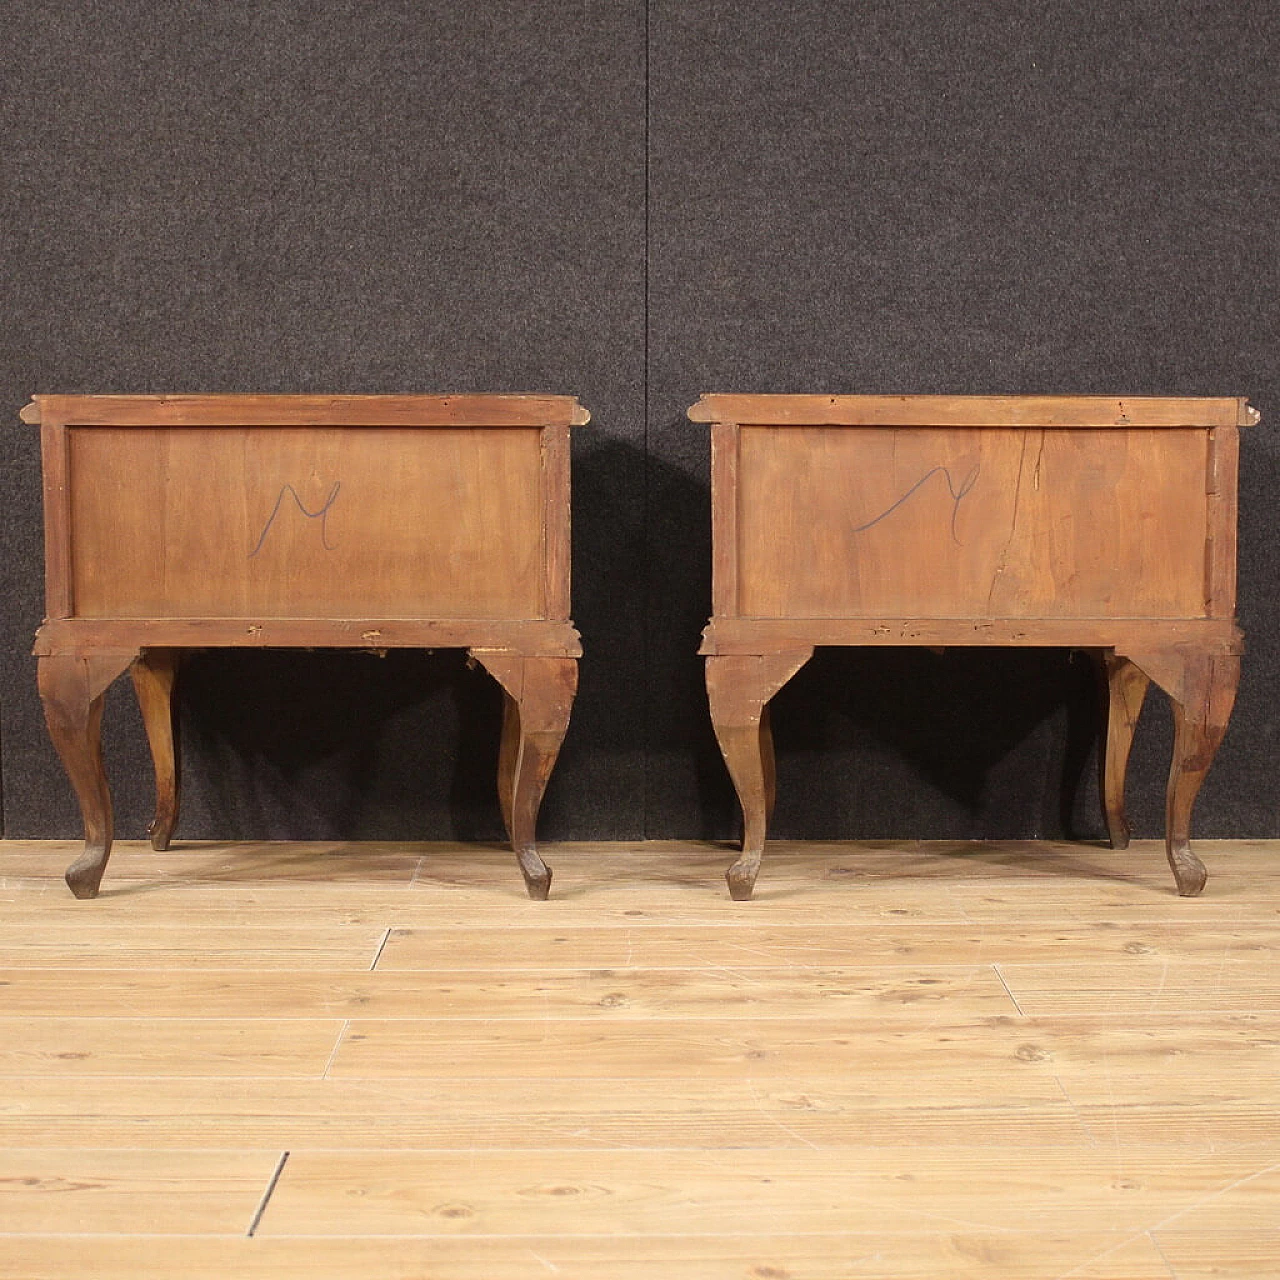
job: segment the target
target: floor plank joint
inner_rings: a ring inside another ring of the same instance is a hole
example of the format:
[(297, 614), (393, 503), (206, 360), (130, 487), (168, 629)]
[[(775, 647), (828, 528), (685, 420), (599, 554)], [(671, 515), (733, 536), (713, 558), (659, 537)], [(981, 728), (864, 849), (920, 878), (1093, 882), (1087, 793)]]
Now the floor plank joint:
[(975, 1279), (1188, 1280), (1280, 1276), (1280, 1038), (1279, 841), (1200, 842), (1212, 879), (1200, 900), (1173, 893), (1160, 841), (1137, 841), (1127, 851), (1045, 842), (775, 842), (753, 902), (728, 901), (723, 843), (564, 844), (546, 849), (557, 878), (549, 901), (529, 902), (500, 846), (375, 844), (118, 844), (102, 898), (75, 903), (60, 882), (69, 842), (0, 842), (0, 1273), (22, 1280), (121, 1280), (151, 1273), (217, 1280), (503, 1280), (552, 1273), (564, 1280)]

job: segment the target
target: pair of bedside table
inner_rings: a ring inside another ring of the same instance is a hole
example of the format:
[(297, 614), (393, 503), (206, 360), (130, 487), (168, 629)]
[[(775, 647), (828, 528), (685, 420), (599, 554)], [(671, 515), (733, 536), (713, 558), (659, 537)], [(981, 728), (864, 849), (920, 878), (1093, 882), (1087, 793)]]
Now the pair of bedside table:
[[(35, 643), (46, 722), (81, 806), (87, 840), (66, 881), (77, 898), (96, 896), (112, 846), (112, 806), (101, 758), (102, 695), (125, 669), (132, 673), (157, 774), (153, 847), (168, 847), (180, 801), (173, 696), (182, 650), (201, 647), (466, 648), (503, 687), (504, 715), (497, 774), (501, 811), (530, 896), (546, 898), (552, 876), (536, 850), (536, 816), (570, 719), (581, 649), (569, 602), (569, 431), (590, 418), (573, 397), (524, 395), (390, 396), (38, 395), (21, 416), (42, 429), (47, 616)], [(744, 810), (742, 855), (727, 875), (733, 898), (751, 897), (775, 789), (768, 702), (821, 645), (1024, 645), (1085, 647), (1099, 656), (1108, 691), (1103, 800), (1112, 845), (1128, 844), (1122, 789), (1135, 724), (1149, 681), (1170, 694), (1177, 728), (1167, 796), (1167, 850), (1180, 894), (1200, 893), (1206, 872), (1188, 845), (1191, 807), (1227, 725), (1238, 681), (1241, 636), (1234, 623), (1237, 431), (1259, 417), (1241, 398), (707, 395), (690, 410), (691, 420), (712, 425), (713, 613), (702, 642), (712, 722)]]

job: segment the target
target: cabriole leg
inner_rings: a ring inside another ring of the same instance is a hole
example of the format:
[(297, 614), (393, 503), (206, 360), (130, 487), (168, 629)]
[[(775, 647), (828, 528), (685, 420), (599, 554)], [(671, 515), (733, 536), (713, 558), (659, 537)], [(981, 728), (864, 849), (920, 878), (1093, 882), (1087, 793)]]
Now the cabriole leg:
[(154, 764), (156, 787), (156, 811), (148, 832), (153, 850), (167, 850), (178, 818), (180, 802), (180, 754), (178, 742), (178, 723), (174, 694), (177, 671), (182, 651), (173, 649), (145, 649), (131, 666), (130, 670)]
[(510, 651), (473, 649), (471, 653), (505, 689), (503, 739), (500, 749), (498, 785), (504, 818), (530, 898), (547, 899), (552, 875), (536, 848), (536, 825), (540, 805), (566, 733), (577, 685), (578, 667), (576, 658), (523, 656)]
[(1150, 682), (1148, 676), (1132, 662), (1110, 651), (1102, 653), (1105, 722), (1102, 738), (1100, 765), (1100, 787), (1104, 814), (1111, 845), (1115, 850), (1128, 848), (1131, 834), (1125, 807), (1125, 786), (1128, 764), (1136, 727)]
[(498, 762), (498, 791), (501, 813), (508, 840), (513, 840), (512, 818), (517, 764), (519, 757), (520, 731), (520, 718), (519, 703), (503, 688), (503, 719)]
[(741, 856), (725, 874), (732, 899), (745, 901), (751, 897), (761, 862), (768, 820), (772, 810), (775, 787), (774, 754), (767, 707), (769, 700), (812, 656), (812, 647), (807, 649), (767, 655), (711, 655), (706, 658), (706, 683), (713, 727), (742, 808), (743, 832)]
[(1237, 654), (1201, 651), (1187, 647), (1127, 655), (1167, 692), (1171, 700), (1175, 729), (1173, 753), (1166, 795), (1166, 852), (1180, 896), (1196, 896), (1203, 890), (1207, 877), (1206, 869), (1190, 847), (1190, 822), (1193, 805), (1225, 733), (1234, 703), (1240, 675), (1240, 660)]
[(761, 708), (760, 727), (760, 750), (765, 792), (765, 815), (766, 823), (771, 822), (776, 802), (776, 761), (771, 724), (771, 706), (767, 704)]
[(105, 690), (134, 661), (135, 652), (78, 657), (73, 655), (44, 656), (38, 659), (38, 686), (50, 735), (71, 782), (81, 810), (85, 833), (84, 853), (65, 872), (66, 883), (77, 899), (96, 898), (110, 853), (113, 839), (113, 816), (111, 796), (102, 761), (101, 744), (101, 722)]
[(1226, 730), (1238, 687), (1240, 662), (1237, 655), (1214, 655), (1191, 664), (1184, 698), (1172, 700), (1175, 737), (1166, 801), (1166, 852), (1181, 896), (1198, 896), (1207, 879), (1206, 869), (1190, 848), (1190, 824), (1192, 808)]

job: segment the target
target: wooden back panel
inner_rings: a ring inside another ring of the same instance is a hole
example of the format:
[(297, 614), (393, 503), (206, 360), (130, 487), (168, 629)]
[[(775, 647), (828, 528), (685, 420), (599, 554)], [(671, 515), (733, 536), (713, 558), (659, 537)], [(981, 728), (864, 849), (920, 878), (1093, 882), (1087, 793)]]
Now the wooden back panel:
[(69, 432), (72, 594), (77, 617), (321, 617), (340, 607), (358, 616), (543, 617), (539, 442), (537, 429), (236, 428), (74, 428)]
[(1243, 401), (1082, 397), (910, 397), (708, 396), (690, 411), (693, 419), (713, 423), (714, 615), (763, 619), (1226, 618), (1233, 614), (1237, 423), (1258, 420)]
[(1091, 431), (1087, 430), (786, 428), (741, 427), (739, 534), (739, 608), (744, 615), (763, 617), (942, 617), (1201, 616), (1205, 614), (1206, 452), (1204, 433), (1188, 430)]
[(585, 411), (564, 397), (38, 397), (44, 429), (49, 616), (88, 619), (382, 618), (568, 619), (568, 426), (585, 420)]

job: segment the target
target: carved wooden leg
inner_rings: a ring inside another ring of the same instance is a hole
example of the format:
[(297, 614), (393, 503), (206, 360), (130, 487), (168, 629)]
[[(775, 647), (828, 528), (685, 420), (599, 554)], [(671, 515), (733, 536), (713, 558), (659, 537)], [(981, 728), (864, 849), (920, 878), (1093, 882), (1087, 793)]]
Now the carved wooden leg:
[(743, 813), (742, 855), (725, 875), (732, 898), (745, 901), (751, 897), (761, 861), (775, 783), (772, 736), (768, 726), (768, 700), (813, 656), (811, 648), (766, 655), (711, 655), (706, 659), (706, 680), (713, 727), (736, 790)]
[(154, 765), (156, 785), (156, 812), (148, 831), (153, 850), (162, 851), (167, 849), (178, 818), (180, 799), (180, 753), (178, 747), (178, 724), (173, 694), (181, 651), (173, 649), (145, 649), (130, 669)]
[(509, 812), (504, 802), (504, 816), (530, 898), (547, 898), (552, 874), (536, 850), (536, 821), (545, 790), (566, 732), (577, 685), (578, 669), (576, 658), (523, 656), (510, 651), (474, 649), (470, 652), (501, 684), (511, 703), (504, 705), (504, 732), (499, 764), (499, 793), (509, 795)]
[(761, 708), (760, 727), (760, 747), (765, 793), (765, 815), (766, 823), (771, 822), (776, 802), (776, 761), (771, 724), (771, 709), (768, 703)]
[(85, 851), (65, 873), (66, 882), (77, 899), (95, 898), (110, 854), (113, 837), (112, 803), (101, 755), (101, 724), (103, 696), (108, 686), (128, 667), (137, 654), (114, 652), (85, 658), (68, 655), (45, 656), (38, 659), (38, 685), (50, 736), (67, 772), (80, 806), (85, 830)]
[(1173, 700), (1175, 738), (1166, 805), (1166, 847), (1170, 864), (1181, 896), (1194, 896), (1202, 892), (1208, 873), (1190, 848), (1190, 820), (1193, 804), (1227, 728), (1238, 686), (1241, 659), (1236, 655), (1214, 655), (1195, 663), (1182, 700)]
[(1238, 655), (1176, 648), (1130, 656), (1171, 698), (1175, 730), (1174, 746), (1166, 798), (1166, 851), (1180, 895), (1195, 896), (1202, 892), (1208, 873), (1189, 845), (1192, 806), (1224, 735), (1234, 703), (1241, 665)]
[(508, 839), (513, 841), (512, 816), (517, 764), (519, 756), (520, 726), (519, 703), (503, 688), (503, 720), (498, 763), (498, 794), (504, 826)]
[(1128, 848), (1131, 834), (1125, 807), (1125, 785), (1128, 763), (1136, 726), (1150, 682), (1148, 676), (1132, 662), (1110, 651), (1102, 653), (1104, 692), (1104, 726), (1100, 756), (1100, 786), (1103, 809), (1111, 844), (1114, 849)]

